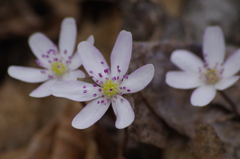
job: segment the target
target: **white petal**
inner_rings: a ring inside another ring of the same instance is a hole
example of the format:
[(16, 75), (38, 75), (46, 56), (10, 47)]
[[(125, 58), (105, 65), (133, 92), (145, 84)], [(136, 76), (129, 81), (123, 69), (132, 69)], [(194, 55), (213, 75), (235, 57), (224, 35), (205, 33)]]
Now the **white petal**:
[[(108, 65), (102, 54), (92, 45), (88, 42), (84, 42), (86, 41), (82, 42), (78, 45), (78, 52), (80, 56), (80, 58), (85, 69), (88, 73), (91, 77), (92, 76), (100, 81), (105, 81), (105, 78), (109, 76), (105, 73), (104, 72), (105, 69), (109, 69)], [(102, 77), (98, 74), (100, 74), (104, 77)], [(89, 73), (92, 72), (94, 73)]]
[(59, 42), (59, 48), (60, 52), (62, 55), (71, 56), (73, 54), (75, 47), (77, 32), (76, 24), (75, 19), (71, 18), (66, 18), (62, 21), (61, 28)]
[(216, 94), (216, 92), (215, 88), (211, 85), (206, 85), (199, 87), (196, 89), (194, 91), (191, 96), (191, 104), (194, 106), (204, 106), (208, 104), (212, 101)]
[(50, 89), (53, 84), (57, 81), (56, 79), (53, 79), (49, 80), (40, 85), (40, 86), (31, 92), (30, 95), (32, 97), (37, 97), (39, 98), (49, 96), (51, 95), (51, 89)]
[(64, 75), (62, 80), (64, 81), (71, 80), (77, 80), (77, 78), (85, 78), (85, 75), (83, 71), (79, 70), (76, 70), (72, 71), (68, 73), (67, 73)]
[(45, 71), (45, 72), (48, 70), (40, 69), (33, 68), (18, 66), (10, 66), (8, 69), (8, 74), (12, 77), (25, 82), (34, 83), (42, 82), (48, 80), (48, 76), (40, 71)]
[(101, 88), (95, 85), (80, 81), (61, 81), (56, 83), (51, 87), (52, 95), (59, 97), (62, 97), (70, 99), (76, 101), (88, 101), (98, 97), (102, 95), (102, 93), (98, 90)]
[(240, 49), (239, 49), (231, 55), (225, 62), (223, 66), (224, 69), (223, 74), (224, 77), (228, 77), (232, 76), (240, 70)]
[[(132, 34), (129, 32), (122, 30), (119, 34), (114, 47), (111, 54), (111, 73), (112, 77), (116, 77), (119, 76), (120, 81), (122, 78), (126, 73), (128, 69), (132, 53)], [(120, 72), (120, 74), (118, 70), (122, 71)]]
[(121, 82), (120, 87), (126, 87), (126, 89), (122, 89), (122, 93), (124, 94), (129, 93), (134, 93), (139, 91), (143, 89), (149, 84), (152, 79), (154, 75), (154, 66), (152, 64), (148, 64), (139, 68), (129, 75), (127, 79), (124, 79), (122, 83)]
[(218, 90), (223, 90), (228, 88), (234, 84), (239, 78), (239, 76), (234, 76), (230, 77), (222, 79), (213, 86)]
[(70, 70), (74, 70), (80, 67), (82, 64), (79, 54), (76, 52), (73, 57), (72, 56), (71, 62), (68, 66)]
[(47, 55), (47, 52), (50, 50), (54, 50), (57, 54), (58, 52), (56, 45), (43, 34), (41, 33), (33, 33), (29, 38), (29, 45), (31, 49), (35, 56), (39, 59), (42, 66), (47, 68), (51, 66), (50, 65), (47, 58), (43, 57), (43, 55)]
[(197, 74), (190, 73), (186, 72), (176, 71), (168, 71), (166, 75), (166, 83), (170, 86), (174, 88), (183, 89), (188, 89), (195, 88), (203, 84), (203, 82), (199, 79), (199, 75)]
[(193, 72), (197, 73), (199, 72), (199, 68), (202, 68), (203, 66), (203, 62), (199, 57), (192, 53), (186, 50), (177, 50), (173, 52), (170, 58), (171, 61), (182, 70), (189, 72)]
[(98, 105), (98, 101), (102, 99), (98, 98), (97, 98), (86, 105), (75, 117), (72, 122), (72, 126), (78, 129), (83, 129), (87, 128), (91, 126), (99, 120), (105, 113), (109, 107), (110, 103), (111, 102), (108, 102), (104, 104), (100, 103)]
[(220, 27), (219, 26), (216, 26), (212, 27), (207, 27), (204, 33), (203, 40), (203, 54), (204, 58), (208, 64), (209, 64), (210, 68), (214, 67), (216, 63), (221, 64), (223, 62), (225, 54), (225, 45), (223, 33)]
[(86, 42), (87, 40), (90, 44), (94, 45), (94, 37), (95, 36), (91, 35), (87, 38)]
[(135, 115), (132, 108), (130, 104), (126, 99), (121, 96), (117, 95), (117, 99), (113, 98), (112, 101), (112, 106), (114, 110), (114, 112), (117, 118), (115, 125), (118, 129), (122, 129), (128, 126), (134, 121)]

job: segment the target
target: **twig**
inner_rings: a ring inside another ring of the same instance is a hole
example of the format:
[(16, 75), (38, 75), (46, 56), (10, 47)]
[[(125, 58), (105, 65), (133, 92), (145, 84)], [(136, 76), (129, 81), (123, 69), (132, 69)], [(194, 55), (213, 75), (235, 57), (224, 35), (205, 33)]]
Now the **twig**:
[(121, 146), (119, 150), (119, 155), (123, 156), (124, 153), (126, 149), (128, 140), (128, 127), (124, 129), (124, 136), (122, 141)]

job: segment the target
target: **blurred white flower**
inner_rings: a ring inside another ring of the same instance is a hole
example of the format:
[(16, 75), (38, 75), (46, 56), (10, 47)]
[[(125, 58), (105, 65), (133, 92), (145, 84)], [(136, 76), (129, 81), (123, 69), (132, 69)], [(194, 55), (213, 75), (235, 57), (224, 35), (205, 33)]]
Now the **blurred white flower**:
[(87, 104), (74, 119), (72, 123), (73, 127), (80, 129), (83, 129), (89, 127), (99, 120), (107, 110), (111, 103), (115, 114), (117, 118), (116, 127), (120, 129), (124, 128), (130, 125), (133, 121), (135, 116), (129, 101), (125, 99), (122, 95), (125, 94), (134, 93), (140, 91), (148, 85), (152, 79), (154, 74), (154, 68), (152, 64), (148, 64), (141, 67), (129, 75), (126, 75), (129, 65), (131, 57), (132, 51), (132, 37), (131, 32), (121, 31), (116, 41), (115, 45), (111, 54), (111, 71), (108, 65), (103, 56), (95, 47), (88, 42), (81, 42), (78, 46), (78, 51), (83, 65), (85, 69), (94, 81), (97, 84), (92, 84), (81, 81), (64, 81), (56, 83), (52, 87), (52, 93), (54, 96), (63, 97), (76, 101), (86, 101), (94, 99), (94, 100)]
[[(75, 46), (77, 33), (76, 24), (75, 20), (72, 18), (66, 18), (62, 21), (59, 42), (59, 51), (56, 45), (43, 34), (41, 33), (35, 33), (29, 37), (29, 45), (32, 51), (37, 58), (36, 62), (40, 66), (44, 68), (44, 69), (31, 68), (27, 67), (17, 66), (10, 66), (8, 69), (8, 74), (12, 77), (20, 80), (25, 82), (34, 83), (45, 82), (36, 89), (30, 93), (30, 96), (35, 97), (45, 97), (51, 95), (51, 91), (50, 88), (55, 82), (65, 80), (77, 80), (77, 78), (82, 78), (86, 75), (80, 70), (76, 70), (81, 64), (81, 62), (78, 54), (73, 55), (74, 50)], [(93, 44), (94, 40), (92, 35), (88, 39), (89, 42)]]
[(234, 84), (239, 78), (239, 76), (234, 76), (234, 74), (238, 72), (240, 68), (240, 49), (234, 53), (223, 63), (224, 58), (225, 54), (225, 44), (223, 34), (221, 28), (217, 26), (206, 28), (203, 38), (203, 52), (204, 62), (198, 57), (192, 53), (186, 50), (177, 50), (172, 53), (171, 57), (171, 61), (183, 71), (171, 71), (166, 74), (166, 82), (169, 86), (180, 89), (189, 89), (198, 87), (194, 91), (191, 96), (191, 104), (195, 106), (204, 106), (210, 103), (216, 94), (216, 90), (223, 90), (228, 88)]

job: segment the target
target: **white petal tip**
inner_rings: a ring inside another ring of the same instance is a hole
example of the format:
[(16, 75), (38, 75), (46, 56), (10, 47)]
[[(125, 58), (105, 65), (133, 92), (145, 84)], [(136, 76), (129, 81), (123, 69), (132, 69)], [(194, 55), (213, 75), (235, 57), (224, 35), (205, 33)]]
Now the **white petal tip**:
[(134, 119), (134, 117), (131, 121), (127, 121), (129, 122), (125, 124), (120, 124), (116, 122), (115, 125), (117, 129), (123, 129), (127, 127), (133, 123)]
[(94, 42), (95, 40), (93, 35), (91, 35), (87, 38), (86, 42), (87, 41), (93, 45), (94, 45)]
[(93, 125), (88, 126), (84, 125), (82, 125), (73, 120), (72, 123), (72, 127), (76, 128), (77, 129), (85, 129), (90, 127), (91, 126)]
[(52, 94), (46, 94), (40, 95), (42, 94), (37, 94), (34, 92), (33, 92), (29, 94), (30, 97), (39, 98), (47, 97), (51, 95)]

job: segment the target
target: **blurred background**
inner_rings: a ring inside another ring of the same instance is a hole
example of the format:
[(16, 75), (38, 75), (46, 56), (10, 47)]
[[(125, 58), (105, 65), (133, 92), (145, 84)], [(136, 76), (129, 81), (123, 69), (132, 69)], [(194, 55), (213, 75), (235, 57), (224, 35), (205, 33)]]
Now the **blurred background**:
[[(151, 119), (151, 123), (157, 123), (157, 126), (153, 126), (144, 134), (140, 135), (139, 128), (143, 121), (136, 120), (144, 116), (152, 116), (156, 110), (161, 108), (161, 104), (152, 106), (153, 110), (136, 110), (136, 114), (143, 114), (143, 116), (136, 115), (136, 119), (133, 125), (129, 130), (130, 135), (126, 147), (122, 148), (124, 137), (124, 130), (118, 130), (114, 127), (115, 117), (111, 109), (99, 123), (86, 130), (77, 130), (71, 127), (71, 120), (81, 109), (84, 103), (79, 103), (60, 98), (48, 97), (39, 99), (29, 97), (29, 93), (39, 85), (26, 83), (10, 78), (7, 74), (7, 68), (11, 65), (38, 67), (35, 62), (35, 58), (28, 45), (28, 37), (35, 32), (41, 32), (48, 36), (57, 45), (61, 21), (66, 17), (73, 17), (77, 20), (78, 32), (77, 43), (84, 41), (90, 34), (95, 36), (95, 45), (104, 55), (108, 59), (118, 34), (122, 30), (130, 31), (133, 35), (134, 45), (132, 70), (141, 63), (145, 63), (144, 59), (148, 59), (148, 63), (157, 63), (155, 67), (157, 74), (163, 76), (162, 67), (158, 63), (163, 61), (152, 61), (154, 57), (162, 59), (162, 55), (169, 57), (171, 52), (177, 48), (184, 48), (201, 53), (202, 34), (205, 28), (210, 25), (218, 25), (222, 27), (226, 42), (230, 48), (240, 47), (240, 0), (234, 0), (113, 0), (0, 0), (0, 104), (0, 159), (125, 159), (190, 159), (201, 158), (210, 159), (225, 158), (229, 159), (240, 158), (240, 141), (235, 140), (235, 129), (230, 131), (227, 136), (232, 138), (228, 140), (216, 132), (216, 121), (227, 122), (237, 121), (233, 126), (240, 130), (239, 120), (235, 119), (228, 109), (224, 110), (217, 108), (218, 117), (204, 121), (205, 125), (198, 126), (203, 116), (197, 116), (197, 124), (192, 124), (187, 117), (188, 114), (183, 115), (187, 122), (182, 125), (178, 123), (172, 124), (168, 120), (178, 120), (172, 116), (164, 117), (164, 113), (158, 113)], [(144, 103), (142, 95), (133, 96), (136, 101), (135, 106)], [(207, 133), (212, 137), (204, 143), (193, 145), (204, 138)], [(194, 133), (196, 127), (202, 132), (198, 137), (193, 133), (189, 133), (188, 128)], [(193, 109), (189, 104), (189, 91), (185, 98), (188, 105), (186, 109)], [(200, 110), (193, 107), (194, 111), (209, 112), (204, 108)], [(166, 64), (168, 69), (176, 67)], [(203, 157), (208, 151), (211, 155)], [(212, 112), (216, 114), (214, 105)], [(200, 150), (201, 154), (193, 153)], [(163, 78), (158, 82), (163, 84)], [(158, 83), (157, 78), (153, 82)], [(151, 124), (146, 122), (144, 126)], [(226, 149), (226, 145), (232, 148)], [(144, 54), (137, 54), (144, 51)], [(161, 87), (162, 91), (166, 86)], [(152, 91), (149, 86), (148, 91)], [(221, 130), (225, 130), (224, 126)], [(210, 142), (210, 146), (206, 143)]]

